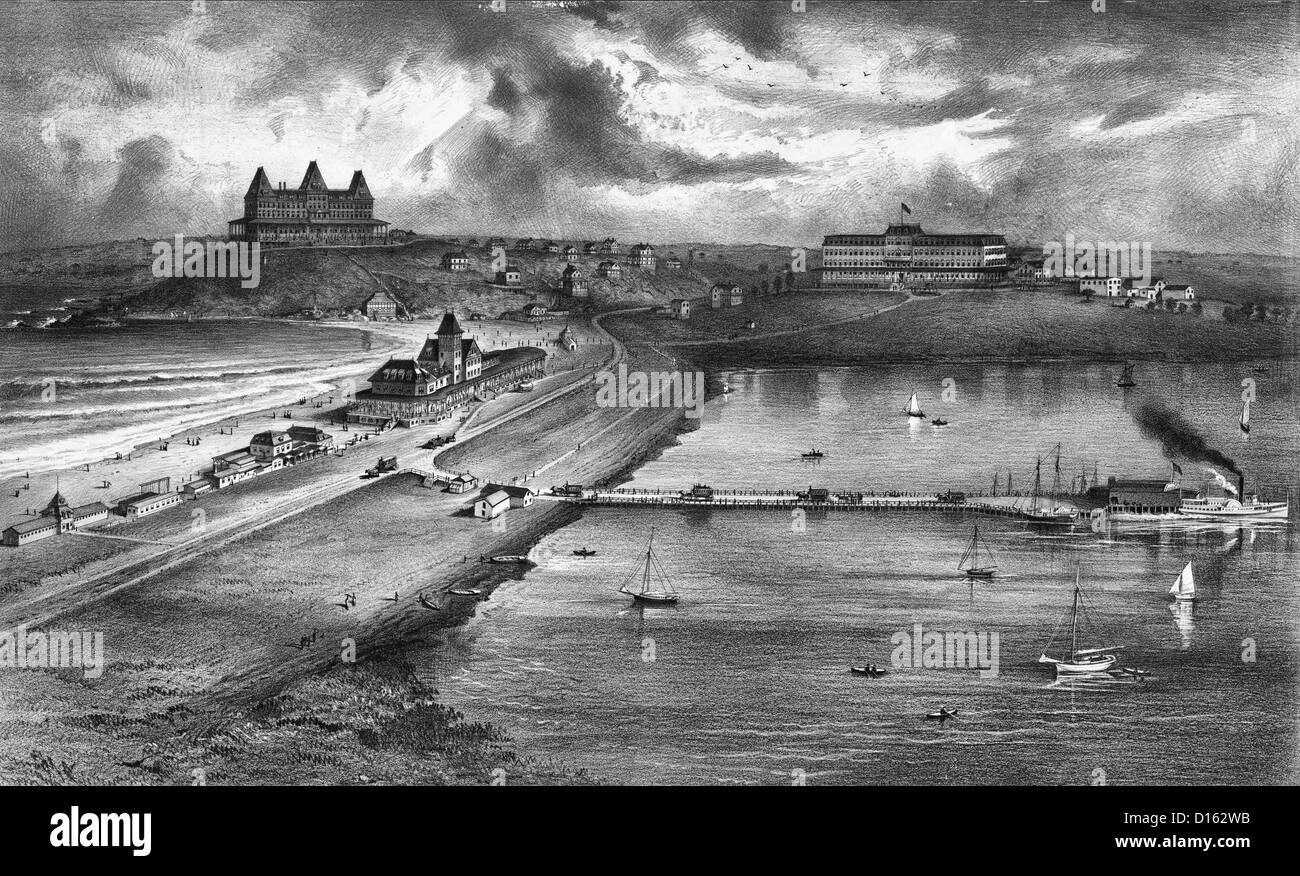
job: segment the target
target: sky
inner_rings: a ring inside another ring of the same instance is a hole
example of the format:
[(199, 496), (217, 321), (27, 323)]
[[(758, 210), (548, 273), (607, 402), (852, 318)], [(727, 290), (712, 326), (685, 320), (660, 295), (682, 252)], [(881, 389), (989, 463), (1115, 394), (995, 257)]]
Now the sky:
[(43, 3), (7, 4), (0, 20), (0, 250), (130, 238), (225, 233), (258, 166), (295, 187), (314, 158), (330, 186), (343, 188), (360, 168), (376, 197), (376, 217), (422, 233), (816, 245), (828, 233), (883, 230), (906, 201), (925, 230), (1004, 232), (1010, 241), (1115, 240), (1152, 242), (1155, 250), (1295, 254), (1300, 248), (1300, 8), (1296, 4), (1120, 2), (998, 2), (854, 3), (726, 2), (488, 3)]

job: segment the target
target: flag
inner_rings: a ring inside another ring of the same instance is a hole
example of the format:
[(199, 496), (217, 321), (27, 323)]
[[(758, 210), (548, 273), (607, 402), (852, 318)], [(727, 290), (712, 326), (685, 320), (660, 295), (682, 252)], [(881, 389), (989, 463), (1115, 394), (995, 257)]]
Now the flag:
[(1181, 467), (1175, 463), (1171, 463), (1173, 472), (1180, 476), (1183, 474)]
[(905, 203), (901, 203), (901, 209), (906, 213), (910, 215), (912, 212), (909, 206)]

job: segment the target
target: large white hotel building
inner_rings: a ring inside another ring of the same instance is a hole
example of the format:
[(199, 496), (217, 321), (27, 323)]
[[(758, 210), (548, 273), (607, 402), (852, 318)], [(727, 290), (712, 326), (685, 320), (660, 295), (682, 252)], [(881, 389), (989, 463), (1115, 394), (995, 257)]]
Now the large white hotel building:
[(890, 286), (896, 283), (912, 286), (989, 286), (1005, 279), (1008, 271), (1005, 236), (985, 233), (925, 233), (919, 224), (898, 224), (889, 226), (883, 234), (838, 234), (826, 236), (823, 241), (820, 285), (824, 288), (861, 288)]

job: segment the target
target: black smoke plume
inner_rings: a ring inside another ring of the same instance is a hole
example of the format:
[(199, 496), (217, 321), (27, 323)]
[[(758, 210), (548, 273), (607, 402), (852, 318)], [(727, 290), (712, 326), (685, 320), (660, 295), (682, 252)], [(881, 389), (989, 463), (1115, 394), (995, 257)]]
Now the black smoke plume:
[(1243, 474), (1235, 461), (1210, 445), (1197, 429), (1179, 414), (1158, 401), (1146, 400), (1141, 403), (1134, 412), (1134, 419), (1144, 436), (1160, 441), (1167, 455), (1178, 456), (1223, 467), (1239, 477)]

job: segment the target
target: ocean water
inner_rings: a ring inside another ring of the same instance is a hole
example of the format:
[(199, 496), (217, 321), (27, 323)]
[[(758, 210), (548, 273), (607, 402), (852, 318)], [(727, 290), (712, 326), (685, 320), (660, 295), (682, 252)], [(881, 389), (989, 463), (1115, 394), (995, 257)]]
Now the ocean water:
[[(1035, 528), (1011, 519), (921, 512), (810, 512), (800, 528), (789, 511), (604, 507), (542, 541), (531, 555), (539, 566), (500, 587), (467, 627), (445, 633), (440, 646), (421, 652), (423, 669), (449, 703), (508, 729), (527, 750), (620, 782), (750, 784), (1040, 783), (1047, 784), (1291, 783), (1297, 780), (1298, 548), (1291, 526)], [(1065, 473), (1163, 477), (1171, 471), (1162, 443), (1141, 431), (1133, 415), (1144, 399), (1159, 398), (1241, 466), (1252, 484), (1294, 484), (1298, 422), (1293, 388), (1284, 376), (1240, 366), (1141, 366), (1138, 389), (1125, 395), (1113, 386), (1114, 368), (1070, 365), (955, 367), (742, 372), (725, 376), (734, 392), (710, 405), (701, 427), (634, 475), (636, 486), (680, 488), (700, 480), (722, 489), (754, 486), (932, 490), (988, 487), (994, 470), (1032, 479), (1034, 460), (1061, 444)], [(1037, 660), (1069, 607), (1076, 569), (1086, 590), (1094, 645), (1125, 645), (1119, 665), (1146, 669), (1147, 678), (1059, 681)], [(876, 680), (848, 674), (849, 665), (889, 665), (899, 636), (919, 622), (925, 630), (998, 634), (998, 673), (986, 679), (970, 669), (896, 669)], [(657, 554), (684, 596), (676, 608), (641, 608), (615, 590), (636, 566), (653, 526)], [(976, 522), (999, 562), (999, 578), (971, 585), (954, 570)], [(1171, 610), (1165, 592), (1188, 560), (1193, 563), (1202, 599), (1189, 610)], [(914, 387), (927, 411), (953, 421), (945, 431), (908, 423), (898, 411)], [(1237, 429), (1242, 378), (1258, 382), (1249, 441)], [(1187, 483), (1209, 478), (1202, 466), (1178, 456)], [(943, 706), (959, 715), (942, 728), (923, 715)], [(829, 455), (821, 465), (797, 459), (813, 443)], [(599, 552), (586, 560), (571, 554), (584, 544)]]
[(362, 330), (266, 320), (214, 320), (193, 322), (139, 322), (112, 329), (0, 330), (0, 478), (23, 471), (75, 465), (128, 451), (136, 445), (234, 415), (283, 404), (330, 389), (332, 381), (351, 375), (400, 346), (400, 342)]

